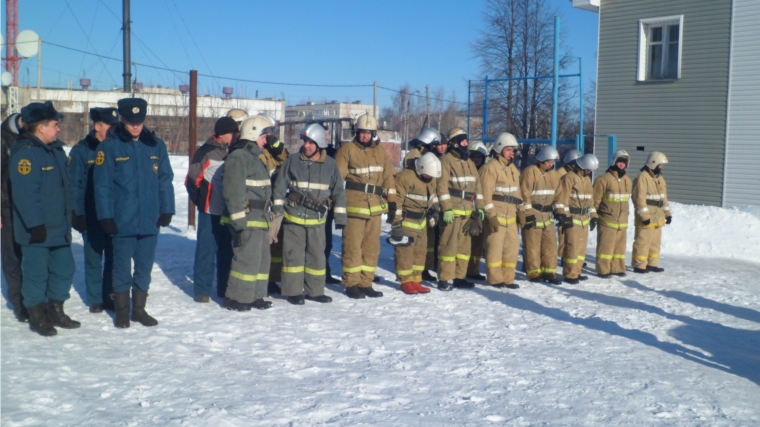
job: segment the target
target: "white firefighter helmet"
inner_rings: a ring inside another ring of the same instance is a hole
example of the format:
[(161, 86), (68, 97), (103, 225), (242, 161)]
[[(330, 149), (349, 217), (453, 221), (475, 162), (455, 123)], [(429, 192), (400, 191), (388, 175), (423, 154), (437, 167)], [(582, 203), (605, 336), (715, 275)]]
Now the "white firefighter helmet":
[(265, 118), (271, 122), (271, 127), (277, 127), (278, 123), (277, 122), (271, 115), (262, 112), (262, 113), (257, 114), (257, 115)]
[(456, 127), (449, 131), (447, 138), (447, 142), (450, 142), (461, 135), (464, 135), (466, 140), (467, 134), (462, 128)]
[(624, 150), (618, 150), (612, 155), (610, 166), (614, 166), (619, 158), (626, 158), (627, 161), (630, 161), (630, 155)]
[(256, 141), (267, 129), (271, 128), (271, 123), (269, 119), (268, 119), (258, 115), (247, 118), (242, 124), (240, 130), (240, 139), (243, 140)]
[(536, 159), (541, 162), (552, 160), (559, 160), (559, 155), (558, 151), (553, 146), (547, 145), (536, 154)]
[(442, 168), (441, 163), (438, 157), (433, 153), (427, 153), (422, 156), (416, 160), (415, 165), (415, 169), (418, 175), (426, 174), (434, 178), (439, 178), (442, 174)]
[(226, 116), (231, 118), (234, 120), (239, 124), (240, 124), (244, 121), (249, 117), (246, 111), (242, 109), (234, 108), (232, 109), (231, 109), (227, 112)]
[(497, 154), (501, 154), (504, 148), (518, 148), (518, 143), (515, 137), (511, 133), (504, 132), (499, 135), (496, 140), (494, 144), (493, 149)]
[(357, 133), (361, 130), (369, 131), (373, 133), (373, 136), (376, 132), (378, 127), (377, 125), (377, 121), (374, 116), (369, 113), (365, 113), (357, 118), (356, 123), (356, 127)]
[(576, 160), (583, 156), (583, 155), (579, 150), (575, 149), (570, 149), (565, 155), (563, 159), (563, 163), (568, 164), (574, 160)]
[(475, 154), (479, 154), (483, 156), (484, 158), (488, 156), (488, 153), (486, 147), (483, 143), (482, 141), (474, 141), (468, 146), (470, 153), (470, 155)]
[(422, 129), (420, 133), (415, 139), (423, 143), (424, 145), (439, 144), (441, 143), (441, 135), (439, 131), (435, 129), (426, 127)]
[(317, 144), (320, 149), (326, 148), (328, 144), (327, 143), (324, 128), (318, 123), (312, 123), (305, 126), (303, 130), (300, 134), (300, 139), (305, 140), (307, 139)]
[(657, 151), (650, 153), (646, 161), (646, 166), (652, 170), (656, 169), (659, 165), (668, 163), (667, 157), (661, 152)]
[(584, 170), (589, 170), (593, 171), (597, 170), (599, 166), (599, 162), (597, 158), (594, 154), (588, 153), (576, 159), (577, 166)]

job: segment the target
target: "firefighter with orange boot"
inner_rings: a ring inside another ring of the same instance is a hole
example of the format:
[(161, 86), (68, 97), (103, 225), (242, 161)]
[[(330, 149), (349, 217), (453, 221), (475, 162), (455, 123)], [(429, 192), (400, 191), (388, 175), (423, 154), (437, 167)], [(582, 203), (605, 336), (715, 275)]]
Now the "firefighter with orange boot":
[(667, 158), (662, 152), (652, 152), (648, 157), (645, 165), (633, 183), (633, 201), (635, 212), (635, 234), (633, 248), (633, 265), (635, 273), (664, 272), (663, 268), (659, 267), (659, 258), (662, 230), (665, 225), (671, 223), (672, 217), (668, 201), (666, 183), (662, 175), (663, 164), (669, 163)]
[[(449, 292), (453, 287), (472, 288), (473, 284), (465, 279), (471, 251), (471, 236), (480, 234), (485, 213), (482, 193), (476, 166), (469, 158), (467, 134), (460, 128), (453, 128), (448, 135), (448, 152), (442, 159), (442, 176), (436, 180), (437, 193), (443, 214), (443, 219), (438, 250), (438, 289)], [(480, 222), (480, 232), (470, 228)]]
[(377, 131), (377, 120), (368, 112), (358, 118), (356, 124), (356, 134), (353, 140), (339, 148), (335, 156), (341, 175), (345, 181), (347, 212), (348, 220), (343, 232), (342, 262), (343, 266), (342, 282), (346, 287), (346, 295), (354, 299), (383, 297), (383, 293), (373, 289), (372, 284), (380, 251), (380, 239), (382, 214), (388, 212), (390, 205), (395, 212), (396, 194), (394, 176), (395, 170), (384, 149), (373, 139)]
[(594, 170), (598, 169), (598, 160), (594, 155), (589, 153), (569, 162), (570, 171), (561, 178), (558, 194), (560, 204), (566, 206), (572, 221), (562, 229), (561, 234), (565, 236), (565, 244), (562, 256), (563, 264), (563, 276), (566, 283), (577, 284), (582, 280), (586, 280), (589, 278), (580, 274), (585, 260), (588, 240), (589, 225), (593, 219), (597, 218), (597, 214), (593, 204), (592, 186), (590, 176)]
[(439, 202), (435, 190), (435, 178), (441, 177), (441, 162), (433, 153), (427, 153), (422, 156), (413, 160), (415, 164), (415, 170), (406, 169), (395, 176), (397, 195), (397, 209), (393, 215), (392, 229), (391, 236), (388, 241), (395, 246), (395, 263), (397, 279), (401, 284), (401, 290), (406, 294), (429, 293), (429, 289), (421, 285), (427, 250), (427, 230), (435, 226), (434, 219), (428, 222), (427, 218), (429, 210)]
[[(561, 180), (563, 176), (572, 171), (572, 167), (571, 163), (575, 160), (579, 158), (583, 155), (579, 150), (575, 149), (570, 149), (565, 155), (562, 160), (563, 162), (563, 168), (556, 169), (559, 179)], [(558, 257), (562, 260), (563, 255), (564, 251), (565, 239), (565, 233), (559, 232), (558, 235)]]
[[(486, 280), (486, 277), (480, 273), (480, 264), (484, 254), (485, 233), (471, 237), (471, 256), (468, 264), (467, 275), (467, 279), (480, 280)], [(475, 141), (469, 145), (469, 156), (475, 165), (479, 172), (488, 160), (488, 153), (485, 145), (480, 141)]]
[(543, 280), (555, 285), (561, 284), (561, 280), (556, 277), (557, 259), (557, 246), (555, 225), (551, 214), (553, 210), (558, 221), (562, 227), (569, 227), (572, 221), (567, 215), (568, 210), (559, 201), (556, 194), (559, 186), (559, 180), (558, 175), (554, 169), (554, 162), (560, 158), (556, 149), (551, 146), (546, 146), (536, 155), (537, 163), (525, 169), (522, 173), (520, 179), (520, 187), (526, 214), (525, 220), (522, 224), (523, 250), (523, 256), (528, 279), (532, 282), (539, 282)]
[(520, 180), (520, 173), (513, 162), (518, 143), (514, 136), (508, 133), (502, 133), (496, 140), (493, 149), (493, 158), (479, 172), (483, 194), (487, 221), (485, 226), (486, 232), (485, 244), (487, 280), (489, 285), (514, 289), (520, 288), (514, 282), (516, 265), (519, 253), (519, 242), (517, 222), (518, 217), (524, 217), (523, 200), (519, 184)]
[(593, 232), (598, 222), (596, 261), (596, 273), (601, 278), (608, 278), (612, 275), (625, 276), (626, 267), (625, 263), (627, 230), (629, 218), (629, 202), (632, 189), (632, 181), (626, 174), (626, 169), (631, 158), (625, 150), (618, 150), (612, 157), (612, 162), (605, 174), (596, 179), (593, 188), (593, 194), (594, 206), (597, 211), (598, 219), (592, 218), (590, 228)]

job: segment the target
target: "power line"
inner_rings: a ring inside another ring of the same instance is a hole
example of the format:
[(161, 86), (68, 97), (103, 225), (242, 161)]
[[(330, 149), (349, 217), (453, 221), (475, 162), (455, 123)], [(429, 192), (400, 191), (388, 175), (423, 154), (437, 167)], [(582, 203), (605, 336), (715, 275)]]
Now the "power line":
[[(397, 90), (377, 85), (377, 88), (397, 93), (405, 93), (409, 96), (415, 96), (413, 97), (423, 98), (427, 99), (427, 97), (423, 95), (419, 95), (415, 93), (409, 92), (404, 92)], [(456, 104), (469, 105), (465, 102), (448, 100), (436, 98), (431, 97), (430, 100)]]

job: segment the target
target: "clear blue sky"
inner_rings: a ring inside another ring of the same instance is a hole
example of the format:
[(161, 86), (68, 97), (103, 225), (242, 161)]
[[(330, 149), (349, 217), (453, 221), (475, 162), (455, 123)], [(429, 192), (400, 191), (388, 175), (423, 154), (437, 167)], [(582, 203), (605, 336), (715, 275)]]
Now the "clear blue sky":
[[(485, 0), (360, 0), (283, 0), (267, 2), (256, 0), (132, 0), (132, 61), (180, 70), (198, 69), (199, 73), (263, 81), (318, 84), (377, 84), (395, 89), (406, 82), (423, 93), (427, 83), (433, 91), (442, 85), (446, 90), (448, 99), (454, 91), (459, 101), (467, 101), (467, 79), (480, 79), (479, 62), (472, 54), (470, 43), (477, 38), (485, 6)], [(20, 0), (19, 5), (19, 30), (32, 29), (46, 41), (110, 57), (122, 58), (121, 0)], [(84, 74), (92, 80), (95, 88), (108, 89), (122, 85), (122, 64), (43, 44), (43, 80), (45, 86), (65, 87), (70, 81), (75, 88)], [(198, 91), (222, 96), (222, 86), (233, 86), (236, 96), (253, 96), (258, 89), (260, 97), (285, 97), (290, 104), (327, 99), (372, 102), (372, 87), (327, 88), (248, 83), (201, 77)], [(574, 55), (583, 57), (587, 80), (595, 79), (598, 14), (573, 9), (570, 0), (550, 0), (559, 7), (566, 39), (565, 44)], [(137, 65), (137, 79), (145, 84), (175, 87), (188, 81), (188, 74), (154, 70)], [(36, 57), (22, 62), (19, 79), (21, 85), (36, 85)], [(391, 92), (378, 90), (380, 106), (390, 105)]]

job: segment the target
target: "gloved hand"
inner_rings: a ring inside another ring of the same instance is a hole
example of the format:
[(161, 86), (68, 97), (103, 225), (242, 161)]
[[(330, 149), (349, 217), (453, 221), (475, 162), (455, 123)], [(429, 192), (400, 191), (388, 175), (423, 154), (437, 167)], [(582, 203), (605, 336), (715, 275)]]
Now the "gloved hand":
[(335, 226), (336, 230), (342, 230), (347, 226), (344, 224), (337, 224), (336, 222)]
[(43, 243), (46, 239), (47, 235), (45, 224), (31, 228), (30, 231), (31, 235), (29, 244), (39, 243)]
[(388, 211), (386, 223), (391, 224), (395, 223), (394, 222), (397, 206), (395, 202), (388, 202)]
[(108, 235), (118, 235), (118, 229), (117, 225), (113, 219), (108, 218), (99, 221), (99, 224), (104, 233)]
[(443, 219), (445, 223), (449, 224), (453, 223), (454, 219), (454, 214), (452, 210), (448, 210), (443, 213)]
[(642, 225), (646, 226), (650, 225), (651, 221), (650, 219), (645, 219), (647, 220), (642, 221)]
[(555, 215), (555, 217), (558, 222), (558, 226), (563, 230), (573, 227), (573, 225), (572, 218), (566, 215), (558, 214), (560, 215)]
[(485, 220), (485, 213), (484, 209), (478, 209), (478, 212), (480, 216), (481, 221)]
[(523, 227), (525, 229), (530, 229), (535, 227), (536, 225), (536, 219), (535, 215), (529, 215), (525, 217), (525, 223)]
[(494, 233), (498, 232), (500, 225), (498, 218), (498, 216), (496, 216), (488, 218), (488, 229), (489, 233)]
[(272, 147), (276, 146), (278, 141), (279, 141), (279, 138), (274, 135), (267, 135), (266, 138), (266, 143), (267, 145)]
[(667, 218), (666, 216), (666, 224), (671, 224), (672, 220), (672, 216), (668, 216)]
[(231, 242), (233, 247), (237, 247), (241, 246), (241, 241), (244, 230), (235, 230), (234, 228), (230, 227), (229, 226), (229, 230), (231, 234)]
[(81, 215), (76, 215), (76, 214), (72, 212), (72, 226), (73, 228), (81, 233), (85, 232), (87, 229), (87, 225), (85, 216)]
[(173, 214), (168, 214), (164, 213), (166, 214), (161, 214), (158, 220), (157, 225), (157, 226), (161, 227), (165, 227), (169, 225), (171, 222)]
[(591, 218), (590, 223), (590, 231), (593, 231), (596, 227), (598, 222), (598, 218)]

